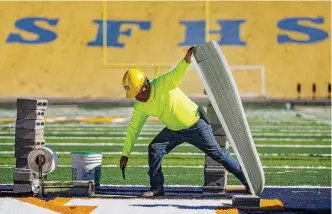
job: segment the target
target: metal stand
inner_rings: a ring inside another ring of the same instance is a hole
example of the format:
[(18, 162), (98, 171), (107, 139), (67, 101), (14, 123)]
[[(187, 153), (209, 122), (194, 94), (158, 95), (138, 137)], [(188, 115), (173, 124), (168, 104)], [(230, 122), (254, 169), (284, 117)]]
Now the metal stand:
[(35, 163), (39, 166), (38, 169), (38, 174), (35, 174), (31, 172), (32, 180), (32, 190), (35, 195), (38, 195), (39, 198), (42, 198), (43, 196), (43, 184), (44, 178), (42, 172), (42, 167), (45, 162), (45, 157), (42, 155), (38, 155), (35, 161), (37, 162)]

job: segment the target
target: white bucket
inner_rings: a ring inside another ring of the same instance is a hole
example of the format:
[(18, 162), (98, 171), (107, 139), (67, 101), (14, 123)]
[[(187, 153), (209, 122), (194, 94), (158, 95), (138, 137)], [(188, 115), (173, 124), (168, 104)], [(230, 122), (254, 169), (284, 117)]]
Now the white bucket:
[(72, 179), (75, 180), (94, 180), (96, 189), (100, 187), (101, 170), (102, 160), (102, 155), (101, 153), (93, 152), (72, 152)]

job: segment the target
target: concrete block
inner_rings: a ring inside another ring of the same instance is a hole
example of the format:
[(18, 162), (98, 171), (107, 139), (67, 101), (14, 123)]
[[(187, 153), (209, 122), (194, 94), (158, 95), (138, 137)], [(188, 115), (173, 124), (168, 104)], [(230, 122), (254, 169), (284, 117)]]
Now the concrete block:
[(225, 176), (218, 176), (206, 174), (204, 176), (204, 186), (222, 186), (222, 187), (226, 186), (227, 182), (227, 177)]
[(203, 195), (214, 194), (224, 194), (225, 192), (225, 187), (223, 186), (204, 186), (202, 187), (203, 191)]
[(15, 184), (14, 182), (13, 188), (13, 192), (18, 193), (30, 193), (32, 191), (32, 187), (31, 183), (21, 184)]
[(208, 106), (207, 104), (207, 114), (209, 118), (211, 125), (213, 125), (221, 127), (221, 124), (215, 111), (212, 105), (213, 104), (209, 104)]
[(218, 169), (205, 168), (204, 171), (204, 185), (213, 186), (217, 185), (221, 185), (226, 182), (225, 181), (227, 178), (227, 171), (223, 169), (218, 168)]
[(14, 181), (18, 181), (16, 182), (23, 181), (29, 181), (30, 183), (30, 170), (28, 169), (15, 168), (14, 171)]
[(26, 99), (21, 98), (17, 99), (17, 109), (29, 109), (42, 110), (46, 110), (48, 106), (48, 101), (43, 99)]
[(205, 155), (205, 167), (220, 167), (224, 168), (222, 164), (216, 161), (209, 156), (207, 155)]
[(214, 125), (220, 125), (220, 123), (218, 118), (215, 114), (215, 116), (210, 116), (212, 115), (208, 114), (208, 117), (210, 121), (211, 126)]
[(15, 168), (14, 170), (14, 174), (15, 172), (22, 173), (28, 173), (31, 171), (29, 169), (25, 169)]
[(225, 136), (226, 138), (226, 134), (224, 130), (221, 126), (222, 125), (212, 125), (211, 123), (211, 127), (213, 131), (214, 136)]
[(44, 120), (45, 116), (45, 110), (41, 110), (27, 109), (17, 109), (17, 118), (20, 119), (38, 120)]
[[(218, 193), (223, 193), (227, 182), (227, 171), (222, 164), (219, 163), (211, 158), (210, 156), (206, 155), (205, 158), (204, 177), (204, 184), (203, 188), (208, 187), (213, 188), (211, 187), (215, 187), (217, 189), (209, 190), (204, 190), (206, 191), (213, 194)], [(219, 189), (221, 188), (222, 190)]]
[(29, 147), (19, 148), (15, 149), (15, 158), (27, 158), (29, 154), (34, 148), (35, 147), (31, 146)]
[(16, 128), (29, 129), (44, 129), (45, 124), (45, 120), (35, 120), (21, 119), (17, 119), (16, 122)]
[(204, 169), (204, 173), (211, 175), (221, 176), (224, 175), (226, 170), (224, 169), (226, 168), (220, 167), (205, 167)]
[(16, 161), (16, 168), (25, 169), (29, 169), (28, 162), (27, 158), (17, 158)]
[(32, 140), (39, 139), (44, 139), (44, 129), (26, 129), (16, 128), (15, 133), (15, 138), (20, 139), (28, 139)]
[(254, 208), (260, 207), (260, 198), (258, 196), (254, 195), (233, 195), (232, 198), (232, 205), (236, 207), (256, 207)]
[(220, 147), (225, 149), (228, 150), (229, 144), (227, 140), (227, 137), (225, 136), (220, 136), (216, 135), (218, 136), (215, 135), (215, 138), (217, 142)]
[(15, 139), (15, 143), (14, 145), (15, 149), (19, 149), (28, 147), (41, 146), (45, 145), (45, 140), (44, 138), (30, 139), (17, 139), (19, 138)]

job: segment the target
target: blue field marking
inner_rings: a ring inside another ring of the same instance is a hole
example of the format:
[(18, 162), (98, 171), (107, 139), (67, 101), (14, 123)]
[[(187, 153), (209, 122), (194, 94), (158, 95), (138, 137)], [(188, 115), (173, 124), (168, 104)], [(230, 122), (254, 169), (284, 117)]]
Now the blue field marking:
[[(273, 213), (274, 214), (299, 214), (299, 212), (292, 212), (285, 211), (283, 212), (269, 211), (265, 211), (251, 210), (253, 211), (247, 210), (242, 210), (240, 208), (238, 214), (269, 214)], [(300, 212), (301, 213), (306, 213), (304, 212)]]
[(316, 212), (314, 213), (321, 212), (326, 212), (331, 213), (331, 188), (308, 188), (302, 187), (304, 188), (266, 188), (260, 196), (260, 197), (268, 199), (278, 199), (283, 202), (286, 209), (286, 211), (295, 212)]
[(13, 185), (11, 184), (0, 184), (0, 192), (3, 191), (11, 191), (13, 189)]

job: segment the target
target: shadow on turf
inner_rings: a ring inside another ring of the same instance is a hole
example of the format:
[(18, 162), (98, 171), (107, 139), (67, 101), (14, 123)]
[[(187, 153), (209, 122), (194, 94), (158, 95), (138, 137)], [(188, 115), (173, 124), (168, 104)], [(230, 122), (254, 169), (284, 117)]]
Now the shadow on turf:
[[(174, 207), (179, 209), (194, 210), (198, 210), (202, 209), (207, 210), (215, 210), (219, 208), (216, 206), (193, 206), (185, 205), (167, 204), (134, 204), (129, 206), (140, 207), (150, 207), (148, 208), (157, 207)], [(225, 208), (224, 206), (223, 208)], [(229, 208), (231, 208), (230, 206)]]
[[(275, 209), (271, 208), (269, 209), (272, 209), (268, 211), (266, 210), (259, 210), (260, 208), (250, 210), (246, 210), (239, 208), (238, 209), (240, 214), (246, 214), (246, 213), (250, 214), (254, 213), (259, 214), (271, 213), (278, 214), (289, 214), (293, 213), (300, 214), (298, 213), (309, 214), (324, 214), (331, 213), (331, 210), (323, 209), (319, 209), (311, 210), (313, 209), (290, 208), (286, 209), (283, 211), (272, 211)], [(135, 204), (129, 206), (138, 207), (146, 207), (150, 208), (157, 207), (174, 207), (178, 209), (195, 210), (202, 210), (200, 209), (207, 210), (212, 210), (221, 209), (226, 210), (229, 208), (234, 208), (234, 207), (227, 205), (221, 207), (219, 206), (192, 206), (186, 205), (166, 204)], [(274, 210), (279, 210), (280, 207), (275, 207), (276, 209)]]

